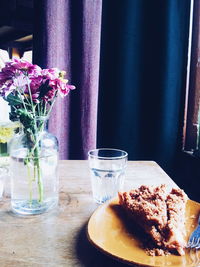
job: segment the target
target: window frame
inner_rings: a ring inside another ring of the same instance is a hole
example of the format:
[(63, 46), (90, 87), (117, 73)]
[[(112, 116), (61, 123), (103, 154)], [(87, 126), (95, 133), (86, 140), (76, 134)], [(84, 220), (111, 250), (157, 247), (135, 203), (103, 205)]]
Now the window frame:
[(188, 71), (186, 88), (186, 92), (185, 111), (184, 118), (183, 141), (183, 150), (188, 151), (194, 153), (200, 148), (199, 135), (200, 130), (199, 127), (199, 121), (200, 99), (200, 0), (192, 0), (191, 3), (191, 13), (189, 41), (188, 58)]

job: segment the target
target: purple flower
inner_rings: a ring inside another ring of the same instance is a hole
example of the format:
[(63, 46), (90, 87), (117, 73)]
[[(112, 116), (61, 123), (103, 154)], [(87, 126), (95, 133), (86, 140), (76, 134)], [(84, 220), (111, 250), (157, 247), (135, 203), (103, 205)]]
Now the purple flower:
[(60, 71), (56, 68), (51, 68), (49, 69), (43, 69), (41, 74), (43, 75), (44, 80), (53, 80), (58, 78), (59, 77), (59, 73)]
[(18, 70), (22, 70), (26, 71), (27, 70), (33, 66), (32, 64), (28, 62), (17, 58), (12, 58), (14, 59), (10, 62), (6, 63), (6, 67), (13, 68)]
[(6, 81), (7, 79), (11, 79), (14, 75), (14, 73), (4, 68), (2, 68), (2, 71), (0, 73), (0, 81), (3, 81), (1, 80)]
[(67, 85), (67, 87), (71, 90), (73, 90), (77, 88), (73, 85)]
[(4, 97), (11, 93), (11, 92), (15, 90), (15, 86), (13, 85), (13, 81), (11, 80), (7, 80), (2, 86), (0, 83), (0, 96), (3, 96)]
[(16, 58), (11, 61), (6, 63), (4, 68), (0, 72), (0, 96), (6, 96), (12, 92), (14, 96), (20, 94), (25, 101), (31, 98), (34, 103), (39, 103), (43, 101), (48, 102), (51, 106), (51, 102), (58, 94), (62, 97), (66, 96), (72, 90), (76, 87), (68, 84), (68, 80), (64, 79), (65, 73), (64, 71), (60, 71), (58, 68), (42, 69), (37, 65), (32, 64), (26, 61)]
[(61, 97), (64, 97), (69, 94), (70, 90), (74, 90), (75, 88), (76, 87), (72, 85), (68, 85), (66, 82), (60, 81), (59, 84), (58, 91)]
[(49, 81), (49, 86), (55, 90), (58, 91), (59, 95), (62, 97), (67, 96), (70, 91), (71, 90), (75, 89), (75, 86), (71, 85), (68, 85), (68, 80), (63, 78), (65, 74), (65, 72), (60, 72), (59, 74), (59, 78), (55, 78), (55, 79)]
[(12, 80), (13, 81), (13, 85), (14, 87), (18, 87), (22, 88), (26, 86), (28, 81), (30, 84), (30, 80), (27, 78), (22, 74), (21, 74), (17, 76), (14, 76)]
[(25, 61), (22, 61), (18, 59), (14, 58), (13, 61), (8, 62), (6, 63), (4, 69), (3, 67), (0, 73), (0, 85), (1, 89), (0, 93), (3, 97), (4, 96), (10, 93), (18, 87), (23, 87), (27, 84), (27, 80), (25, 78), (24, 74), (24, 70), (33, 65)]
[(1, 93), (2, 91), (4, 96), (4, 91), (10, 90), (9, 89), (10, 85), (12, 84), (12, 80), (14, 76), (14, 72), (9, 68), (8, 69), (6, 67), (2, 68), (2, 69), (0, 73), (0, 87), (2, 87), (1, 89)]
[(25, 93), (27, 98), (29, 99), (32, 98), (33, 102), (38, 103), (39, 103), (39, 99), (38, 99), (40, 94), (40, 90), (38, 85), (37, 87), (35, 84), (31, 86), (32, 81), (31, 80), (30, 87), (30, 92), (27, 83), (25, 88), (24, 90), (24, 94)]
[(29, 66), (27, 71), (28, 75), (29, 76), (34, 77), (34, 78), (42, 75), (42, 69), (37, 65), (33, 65)]
[(48, 91), (42, 98), (45, 102), (47, 102), (52, 101), (55, 96), (56, 90), (52, 89)]
[(33, 89), (37, 89), (43, 84), (43, 80), (42, 76), (36, 76), (38, 77), (34, 77), (30, 78), (31, 82), (30, 85), (31, 91)]
[(13, 77), (15, 75), (16, 71), (16, 69), (12, 66), (9, 64), (7, 62), (4, 68), (2, 68), (2, 71), (4, 74), (5, 75), (8, 77)]
[(13, 85), (12, 87), (13, 83), (12, 79), (7, 79), (9, 80), (0, 80), (0, 96), (4, 96), (3, 97), (7, 95), (13, 90), (14, 90), (14, 86)]

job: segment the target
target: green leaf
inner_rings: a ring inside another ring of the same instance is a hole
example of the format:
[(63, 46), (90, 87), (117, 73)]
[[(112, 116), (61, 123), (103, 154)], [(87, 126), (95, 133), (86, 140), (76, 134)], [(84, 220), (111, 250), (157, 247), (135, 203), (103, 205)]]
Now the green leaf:
[(9, 103), (10, 106), (15, 106), (23, 104), (22, 103), (21, 99), (17, 96), (16, 96), (11, 93), (4, 99)]

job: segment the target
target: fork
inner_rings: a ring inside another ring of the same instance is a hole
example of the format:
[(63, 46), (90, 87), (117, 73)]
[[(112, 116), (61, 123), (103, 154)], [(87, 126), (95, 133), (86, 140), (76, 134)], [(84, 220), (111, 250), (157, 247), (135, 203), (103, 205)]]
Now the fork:
[(191, 248), (198, 249), (200, 248), (200, 216), (199, 214), (198, 223), (198, 224), (196, 228), (192, 233), (190, 236), (190, 237), (187, 244), (187, 248)]

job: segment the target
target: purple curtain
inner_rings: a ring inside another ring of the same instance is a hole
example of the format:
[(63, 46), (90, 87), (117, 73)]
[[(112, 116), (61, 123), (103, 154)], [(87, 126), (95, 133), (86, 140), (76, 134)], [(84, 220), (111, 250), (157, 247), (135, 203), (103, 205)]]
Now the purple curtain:
[(100, 41), (101, 25), (102, 0), (75, 0), (58, 0), (56, 1), (50, 0), (35, 1), (35, 21), (33, 53), (33, 62), (44, 68), (57, 67), (67, 72), (67, 76), (70, 84), (74, 84), (77, 89), (73, 91), (64, 99), (58, 98), (54, 108), (49, 123), (49, 130), (56, 135), (59, 141), (61, 159), (86, 159), (88, 150), (96, 147), (97, 117), (98, 84), (99, 76)]

